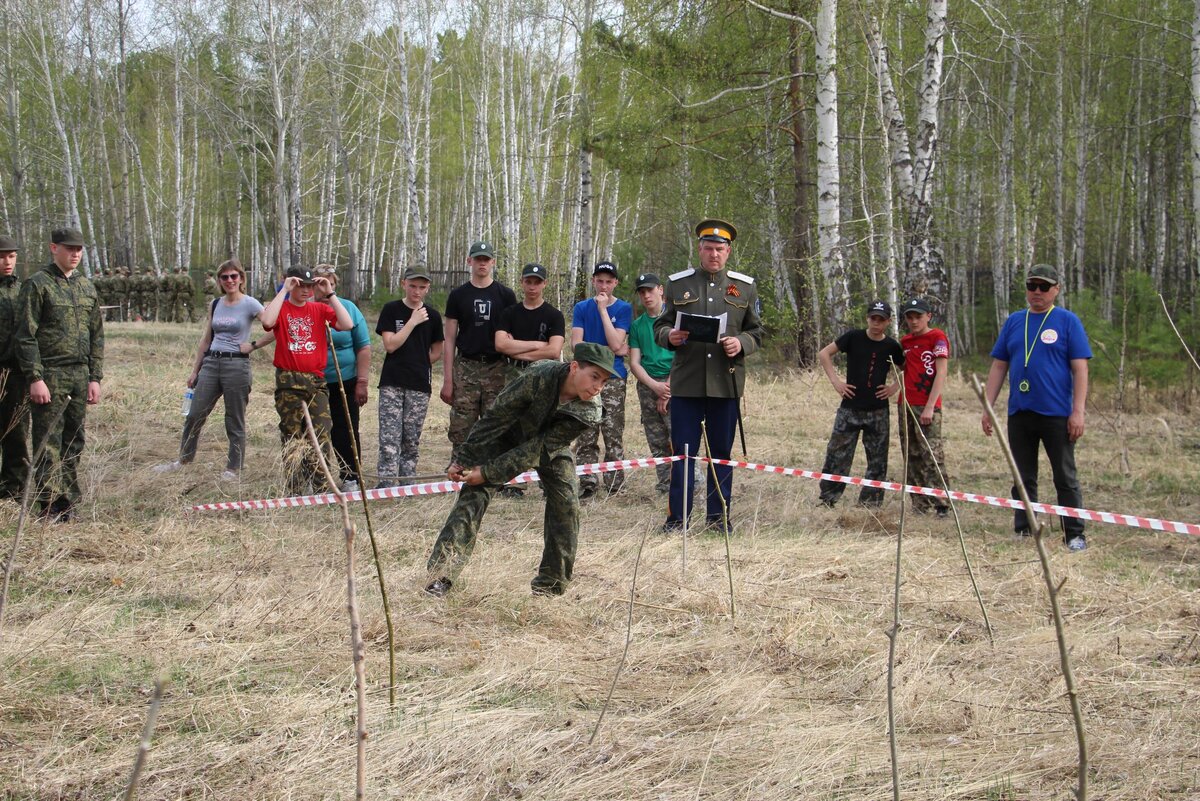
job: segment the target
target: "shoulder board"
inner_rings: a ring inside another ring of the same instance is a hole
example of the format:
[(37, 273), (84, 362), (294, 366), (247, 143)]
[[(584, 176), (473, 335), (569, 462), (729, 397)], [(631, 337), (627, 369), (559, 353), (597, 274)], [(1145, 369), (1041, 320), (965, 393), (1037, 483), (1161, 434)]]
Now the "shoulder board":
[(678, 280), (692, 275), (696, 272), (694, 268), (689, 268), (684, 270), (670, 275), (668, 280)]
[(745, 282), (749, 284), (753, 284), (755, 280), (753, 277), (735, 271), (729, 270), (727, 273), (728, 277)]

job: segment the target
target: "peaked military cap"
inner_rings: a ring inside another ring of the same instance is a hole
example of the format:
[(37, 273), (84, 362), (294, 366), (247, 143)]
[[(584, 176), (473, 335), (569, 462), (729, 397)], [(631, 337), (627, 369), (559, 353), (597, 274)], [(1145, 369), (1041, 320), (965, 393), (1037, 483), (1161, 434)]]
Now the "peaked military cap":
[(732, 224), (726, 221), (714, 218), (702, 220), (697, 226), (695, 232), (700, 241), (713, 241), (727, 243), (732, 243), (737, 238), (737, 230)]

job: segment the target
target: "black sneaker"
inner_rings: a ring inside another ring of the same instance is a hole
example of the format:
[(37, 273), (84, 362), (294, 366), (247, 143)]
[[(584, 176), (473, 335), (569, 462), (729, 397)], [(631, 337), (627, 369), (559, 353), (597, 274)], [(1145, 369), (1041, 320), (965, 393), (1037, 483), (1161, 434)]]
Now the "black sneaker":
[(707, 518), (706, 527), (711, 531), (721, 534), (731, 535), (735, 532), (732, 522), (722, 517)]
[(578, 498), (579, 497), (580, 502), (592, 500), (597, 494), (597, 488), (594, 486), (588, 486), (580, 489)]
[(445, 577), (440, 577), (425, 587), (424, 592), (428, 595), (438, 598), (443, 598), (449, 591), (452, 585), (452, 581)]
[(511, 498), (520, 498), (524, 497), (524, 488), (519, 486), (506, 484), (500, 487), (497, 493), (500, 497)]
[(1014, 530), (1015, 535), (1019, 537), (1025, 538), (1031, 536), (1031, 532), (1030, 528), (1026, 527), (1022, 527)]
[(949, 507), (937, 507), (935, 514), (938, 519), (947, 519), (949, 516)]
[(684, 528), (683, 522), (679, 520), (671, 520), (669, 519), (662, 524), (661, 529), (662, 533), (667, 534), (673, 534), (682, 532)]

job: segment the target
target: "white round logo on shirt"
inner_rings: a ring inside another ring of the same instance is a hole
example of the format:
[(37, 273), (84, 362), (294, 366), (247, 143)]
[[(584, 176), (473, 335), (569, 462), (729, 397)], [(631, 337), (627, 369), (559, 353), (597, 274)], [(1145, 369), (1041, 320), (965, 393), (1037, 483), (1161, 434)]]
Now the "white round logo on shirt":
[(1042, 332), (1040, 338), (1043, 343), (1049, 345), (1054, 344), (1058, 339), (1058, 332), (1052, 329), (1049, 329)]

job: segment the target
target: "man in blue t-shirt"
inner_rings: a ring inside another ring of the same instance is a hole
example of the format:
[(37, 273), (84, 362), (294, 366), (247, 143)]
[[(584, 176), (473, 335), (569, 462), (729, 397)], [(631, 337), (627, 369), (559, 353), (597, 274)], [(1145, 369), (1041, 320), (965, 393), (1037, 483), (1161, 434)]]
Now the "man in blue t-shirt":
[[(1060, 291), (1058, 271), (1050, 265), (1037, 264), (1026, 275), (1028, 309), (1008, 316), (991, 353), (993, 360), (986, 384), (986, 398), (994, 405), (1008, 373), (1009, 387), (1007, 434), (1021, 479), (1032, 501), (1037, 501), (1038, 447), (1043, 446), (1051, 464), (1058, 506), (1081, 507), (1083, 500), (1075, 466), (1074, 443), (1084, 434), (1089, 362), (1092, 355), (1083, 325), (1074, 313), (1054, 306)], [(1065, 543), (1072, 552), (1087, 548), (1082, 519), (1062, 517)], [(1023, 509), (1014, 513), (1014, 527), (1018, 534), (1029, 535), (1031, 526)], [(985, 413), (981, 424), (985, 435), (991, 436), (992, 427)]]
[[(628, 353), (627, 337), (632, 324), (632, 308), (630, 304), (617, 298), (614, 293), (619, 281), (616, 266), (607, 260), (595, 264), (592, 280), (595, 296), (575, 304), (572, 317), (571, 343), (572, 348), (585, 341), (607, 347), (614, 353), (615, 372), (605, 383), (601, 396), (603, 412), (600, 424), (586, 431), (575, 441), (576, 464), (600, 462), (599, 437), (603, 434), (605, 446), (604, 461), (624, 460), (623, 439), (627, 373), (624, 358)], [(599, 476), (593, 474), (580, 476), (580, 499), (586, 500), (594, 496), (599, 486)], [(610, 494), (621, 490), (624, 480), (623, 471), (611, 471), (604, 474), (605, 485)]]

